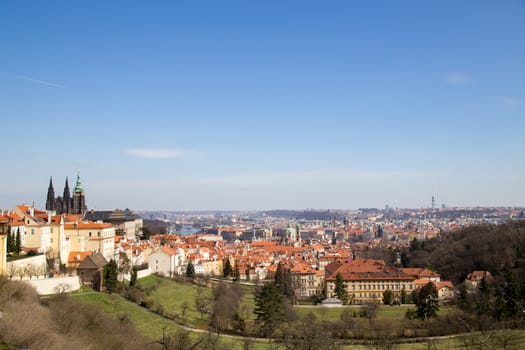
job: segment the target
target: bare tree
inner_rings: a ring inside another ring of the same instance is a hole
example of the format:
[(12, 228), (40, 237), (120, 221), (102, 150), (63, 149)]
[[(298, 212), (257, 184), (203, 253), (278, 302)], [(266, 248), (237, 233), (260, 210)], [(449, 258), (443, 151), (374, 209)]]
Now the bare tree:
[(187, 301), (184, 301), (182, 305), (181, 304), (182, 310), (182, 316), (185, 317), (185, 314), (187, 310), (189, 307), (189, 305)]
[(210, 298), (206, 296), (202, 293), (197, 293), (195, 297), (195, 305), (200, 314), (200, 318), (203, 319), (204, 314), (206, 314), (210, 313), (210, 306), (211, 302)]
[(57, 295), (58, 294), (63, 294), (67, 293), (71, 291), (72, 287), (70, 284), (63, 283), (59, 283), (54, 289)]
[[(228, 328), (228, 324), (235, 319), (240, 323), (244, 324), (244, 320), (240, 319), (238, 311), (241, 299), (242, 299), (243, 293), (237, 284), (231, 284), (219, 283), (213, 290), (213, 304), (211, 312), (211, 318), (212, 326), (216, 329), (217, 333)], [(239, 328), (244, 328), (244, 326)]]
[(14, 264), (8, 264), (7, 268), (7, 272), (10, 280), (12, 280), (13, 277), (17, 275), (17, 266)]

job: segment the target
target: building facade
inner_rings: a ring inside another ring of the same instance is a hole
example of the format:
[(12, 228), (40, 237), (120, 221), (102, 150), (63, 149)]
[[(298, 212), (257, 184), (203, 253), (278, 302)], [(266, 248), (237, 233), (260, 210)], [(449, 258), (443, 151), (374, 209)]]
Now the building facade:
[(339, 273), (347, 286), (348, 302), (352, 304), (361, 304), (369, 302), (381, 303), (383, 298), (383, 293), (388, 290), (392, 292), (393, 300), (401, 300), (403, 293), (410, 294), (415, 288), (415, 278), (405, 273), (400, 269), (393, 267), (386, 266), (382, 260), (364, 259), (358, 259), (343, 263), (334, 263), (327, 266), (326, 270), (328, 274), (326, 278), (326, 297), (336, 297), (335, 289), (336, 277)]
[(9, 220), (6, 218), (0, 216), (0, 275), (3, 275), (7, 273), (7, 265), (6, 261), (7, 257), (7, 235), (9, 234), (8, 229)]
[(114, 259), (115, 243), (115, 230), (112, 224), (106, 223), (80, 222), (75, 222), (73, 223), (66, 223), (64, 226), (64, 231), (66, 236), (69, 240), (69, 247), (70, 251), (82, 252), (87, 251), (98, 252), (102, 254), (107, 261)]
[(91, 210), (85, 213), (85, 220), (94, 221), (101, 221), (107, 223), (111, 223), (115, 227), (116, 235), (120, 235), (125, 236), (129, 239), (134, 240), (136, 237), (141, 235), (143, 226), (143, 219), (128, 209), (123, 210), (117, 209), (112, 211), (97, 211)]

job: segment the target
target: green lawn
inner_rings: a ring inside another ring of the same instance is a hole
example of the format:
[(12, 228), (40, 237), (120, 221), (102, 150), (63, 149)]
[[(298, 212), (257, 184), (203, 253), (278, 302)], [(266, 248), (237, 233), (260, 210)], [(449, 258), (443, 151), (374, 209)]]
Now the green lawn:
[[(161, 277), (154, 275), (139, 280), (138, 284), (142, 287), (146, 287), (157, 286), (155, 290), (150, 296), (158, 306), (160, 304), (166, 313), (180, 322), (198, 328), (205, 329), (209, 319), (205, 313), (202, 318), (195, 305), (195, 299), (198, 294), (211, 298), (211, 288), (207, 287), (201, 287), (189, 282), (177, 281)], [(299, 317), (305, 316), (309, 313), (313, 313), (319, 320), (336, 321), (340, 320), (342, 312), (348, 312), (358, 320), (361, 306), (349, 306), (342, 308), (326, 308), (319, 306), (300, 306), (294, 308)], [(253, 311), (255, 306), (254, 297), (254, 286), (249, 286), (239, 285), (244, 293), (239, 311), (242, 317), (248, 321), (253, 321), (255, 317)], [(377, 318), (391, 320), (392, 322), (404, 320), (407, 309), (414, 309), (414, 305), (402, 306), (390, 306), (380, 305), (378, 308)], [(440, 313), (448, 312), (454, 308), (449, 307), (441, 307)], [(186, 302), (187, 307), (183, 316), (183, 306)]]
[(161, 317), (150, 312), (143, 308), (116, 295), (112, 295), (105, 293), (101, 293), (93, 292), (95, 293), (71, 295), (74, 299), (84, 303), (97, 305), (101, 307), (104, 312), (115, 318), (119, 317), (120, 315), (127, 314), (134, 325), (139, 332), (148, 337), (156, 340), (162, 336), (162, 329), (166, 326), (166, 330), (172, 332), (177, 329), (173, 322), (170, 322)]
[[(362, 306), (349, 306), (337, 308), (325, 308), (321, 306), (301, 306), (294, 309), (300, 317), (312, 312), (319, 320), (336, 321), (341, 319), (341, 315), (343, 312), (347, 312), (359, 319), (359, 314), (361, 310)], [(401, 320), (405, 318), (406, 311), (410, 309), (414, 310), (415, 306), (411, 305), (405, 306), (391, 306), (379, 305), (377, 313), (377, 318), (390, 320), (392, 321)], [(442, 314), (454, 309), (448, 305), (447, 307), (441, 307), (439, 313)]]
[[(200, 314), (196, 307), (195, 299), (197, 295), (202, 295), (211, 299), (211, 288), (198, 286), (192, 283), (184, 282), (180, 282), (152, 275), (139, 280), (138, 285), (141, 287), (150, 287), (156, 285), (156, 289), (149, 295), (157, 305), (161, 305), (166, 313), (175, 318), (182, 323), (190, 325), (198, 328), (205, 329), (208, 321), (205, 313), (202, 320)], [(183, 310), (186, 303), (186, 311)]]
[[(112, 295), (105, 293), (95, 293), (71, 295), (74, 299), (80, 302), (99, 306), (106, 313), (115, 318), (116, 318), (126, 313), (138, 331), (147, 337), (153, 339), (160, 339), (164, 328), (168, 334), (175, 332), (180, 328), (175, 323), (165, 319), (158, 315), (150, 312), (138, 305), (116, 295)], [(242, 341), (237, 339), (225, 339), (221, 340), (232, 350), (242, 350)], [(254, 344), (254, 350), (265, 350), (269, 348), (266, 341), (257, 340)], [(203, 334), (192, 333), (196, 337)]]
[[(165, 319), (119, 296), (93, 292), (91, 293), (71, 295), (74, 299), (81, 302), (100, 306), (104, 312), (115, 318), (126, 313), (139, 332), (152, 339), (161, 338), (163, 327), (168, 332), (175, 332), (179, 328), (175, 323)], [(510, 344), (507, 349), (519, 349), (521, 344), (525, 343), (525, 331), (503, 331), (482, 334), (476, 333), (470, 335), (433, 340), (422, 343), (408, 343), (394, 345), (393, 349), (406, 350), (422, 350), (433, 349), (437, 350), (454, 349), (465, 349), (467, 344), (468, 348), (480, 348), (480, 341), (490, 342), (494, 348), (503, 348), (504, 341)], [(169, 300), (164, 304), (175, 308), (185, 300), (194, 298), (197, 287), (187, 284), (161, 279), (156, 297), (160, 299), (165, 295)], [(338, 308), (329, 309), (325, 312), (320, 311), (320, 307), (305, 307), (296, 309), (301, 315), (312, 311), (321, 319), (339, 319), (342, 309)], [(407, 307), (391, 307), (383, 306), (378, 313), (378, 318), (388, 318), (395, 322), (395, 318), (403, 318)], [(383, 348), (376, 342), (372, 341), (366, 345), (348, 345), (343, 348), (346, 350), (361, 350), (373, 348)], [(232, 350), (242, 350), (242, 340), (223, 338), (222, 342)], [(253, 350), (270, 350), (267, 340), (256, 340)], [(158, 277), (149, 277), (140, 281), (144, 285), (157, 283)], [(182, 295), (172, 292), (173, 285), (178, 286), (177, 293), (185, 292), (188, 294)], [(349, 310), (360, 310), (350, 306)], [(449, 312), (446, 307), (442, 312)], [(283, 346), (278, 349), (274, 350), (284, 350)]]

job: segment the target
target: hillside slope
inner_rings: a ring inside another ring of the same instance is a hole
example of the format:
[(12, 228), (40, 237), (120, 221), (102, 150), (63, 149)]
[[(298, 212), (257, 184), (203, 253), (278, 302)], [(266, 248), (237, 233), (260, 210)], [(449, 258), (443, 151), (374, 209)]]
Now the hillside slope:
[(491, 272), (495, 277), (502, 276), (509, 271), (520, 277), (525, 275), (525, 220), (511, 222), (501, 225), (489, 225), (473, 226), (457, 231), (444, 234), (440, 237), (425, 241), (414, 241), (408, 250), (402, 254), (402, 261), (404, 266), (411, 267), (425, 266), (439, 272), (444, 280), (450, 280), (457, 284), (463, 281), (469, 273), (475, 270), (486, 270)]

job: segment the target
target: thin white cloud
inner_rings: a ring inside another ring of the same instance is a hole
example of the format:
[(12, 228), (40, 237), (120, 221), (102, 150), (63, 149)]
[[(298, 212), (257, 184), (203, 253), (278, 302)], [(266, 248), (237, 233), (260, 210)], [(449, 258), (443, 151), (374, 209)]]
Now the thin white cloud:
[(443, 80), (450, 84), (458, 85), (467, 83), (469, 81), (469, 77), (465, 73), (454, 72), (450, 73), (449, 73), (444, 76), (443, 75)]
[(517, 108), (521, 105), (521, 101), (519, 99), (507, 96), (494, 96), (488, 98), (489, 101), (498, 105), (501, 107), (509, 109), (513, 109)]
[(66, 86), (59, 84), (51, 82), (33, 78), (26, 76), (13, 74), (5, 72), (0, 72), (2, 74), (14, 77), (14, 78), (27, 81), (36, 83), (52, 87), (64, 89), (67, 88)]
[(143, 149), (129, 149), (125, 151), (126, 154), (134, 156), (144, 158), (161, 159), (180, 158), (186, 156), (197, 153), (193, 151), (173, 149)]

